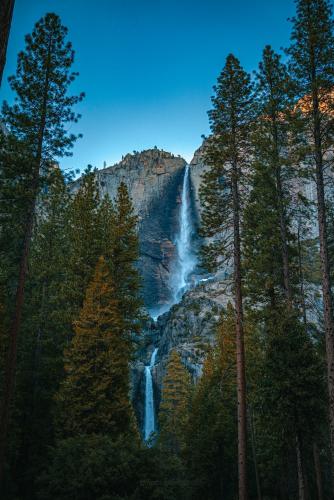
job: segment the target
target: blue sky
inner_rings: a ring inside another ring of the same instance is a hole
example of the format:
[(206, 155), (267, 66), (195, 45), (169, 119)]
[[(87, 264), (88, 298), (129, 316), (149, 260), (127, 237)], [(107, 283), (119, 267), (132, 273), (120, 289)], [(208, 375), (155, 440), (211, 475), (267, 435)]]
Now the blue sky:
[(7, 76), (15, 72), (17, 52), (24, 47), (24, 34), (30, 32), (35, 21), (47, 12), (56, 12), (69, 29), (69, 37), (76, 52), (75, 69), (81, 73), (72, 88), (73, 92), (85, 91), (86, 97), (76, 110), (84, 116), (72, 130), (85, 136), (76, 143), (72, 158), (61, 160), (63, 168), (83, 168), (89, 163), (100, 168), (105, 160), (108, 165), (116, 162), (126, 153), (155, 146), (181, 155), (190, 160), (194, 151), (201, 144), (201, 134), (208, 134), (208, 112), (213, 86), (223, 66), (226, 55), (233, 51), (248, 72), (256, 69), (264, 45), (269, 43), (277, 50), (289, 43), (290, 25), (286, 19), (294, 14), (294, 0), (94, 0), (16, 0), (1, 97), (10, 101), (13, 97), (7, 83)]

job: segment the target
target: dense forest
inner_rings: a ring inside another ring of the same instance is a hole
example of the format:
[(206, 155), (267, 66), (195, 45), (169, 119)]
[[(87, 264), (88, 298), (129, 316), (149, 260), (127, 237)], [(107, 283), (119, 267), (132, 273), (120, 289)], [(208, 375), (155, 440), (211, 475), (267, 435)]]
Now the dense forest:
[[(3, 500), (109, 500), (126, 499), (322, 500), (334, 498), (334, 322), (333, 299), (334, 265), (334, 23), (331, 3), (327, 0), (296, 0), (296, 15), (291, 20), (290, 46), (278, 54), (267, 44), (256, 71), (250, 76), (232, 53), (228, 55), (213, 90), (212, 105), (208, 113), (211, 132), (201, 146), (206, 167), (201, 179), (200, 193), (201, 213), (195, 248), (200, 267), (213, 281), (219, 272), (221, 291), (227, 298), (214, 330), (214, 342), (204, 346), (205, 357), (200, 376), (195, 380), (177, 349), (170, 349), (156, 412), (157, 430), (147, 437), (138, 416), (130, 369), (147, 343), (147, 325), (153, 321), (145, 308), (140, 261), (139, 217), (125, 181), (119, 183), (114, 199), (101, 192), (96, 169), (90, 166), (77, 178), (77, 172), (62, 171), (57, 161), (71, 154), (78, 136), (71, 134), (69, 125), (81, 119), (76, 110), (86, 95), (71, 93), (71, 85), (78, 76), (72, 69), (74, 54), (67, 29), (57, 14), (48, 13), (36, 23), (17, 59), (17, 71), (9, 80), (16, 102), (3, 102), (0, 118), (0, 493)], [(6, 36), (0, 37), (2, 74), (13, 2), (7, 2)], [(201, 310), (200, 301), (191, 308)]]

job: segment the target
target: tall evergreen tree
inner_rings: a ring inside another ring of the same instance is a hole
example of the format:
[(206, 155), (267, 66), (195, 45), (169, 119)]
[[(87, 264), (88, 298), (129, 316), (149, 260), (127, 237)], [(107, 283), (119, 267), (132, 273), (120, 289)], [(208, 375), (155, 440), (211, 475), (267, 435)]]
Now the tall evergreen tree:
[(142, 315), (141, 309), (143, 304), (140, 293), (141, 291), (141, 277), (138, 269), (136, 266), (139, 256), (138, 223), (138, 218), (134, 211), (133, 205), (126, 186), (122, 181), (118, 188), (117, 195), (114, 205), (114, 220), (112, 240), (110, 247), (106, 249), (106, 255), (109, 260), (111, 266), (113, 279), (116, 286), (116, 292), (119, 305), (126, 328), (133, 332), (139, 332)]
[(232, 55), (228, 55), (224, 69), (218, 79), (218, 83), (214, 90), (216, 94), (212, 99), (213, 108), (209, 113), (212, 135), (207, 141), (205, 152), (206, 161), (212, 167), (203, 177), (201, 196), (203, 204), (203, 235), (214, 238), (207, 248), (208, 254), (218, 264), (223, 262), (233, 254), (233, 291), (235, 303), (235, 324), (237, 344), (236, 354), (237, 360), (238, 428), (239, 500), (247, 500), (246, 444), (247, 440), (245, 362), (244, 351), (242, 277), (241, 265), (242, 253), (240, 236), (246, 186), (245, 177), (249, 166), (250, 150), (250, 125), (254, 116), (253, 110), (252, 89), (249, 75), (241, 68), (239, 61)]
[(162, 385), (162, 393), (159, 413), (160, 431), (160, 442), (162, 446), (174, 453), (180, 453), (184, 447), (184, 433), (189, 411), (190, 387), (190, 377), (188, 372), (182, 363), (180, 356), (176, 350), (173, 350), (170, 355), (167, 366), (167, 370)]
[(68, 337), (69, 323), (65, 312), (66, 298), (63, 293), (63, 285), (65, 278), (67, 257), (69, 253), (69, 243), (65, 229), (69, 195), (68, 188), (59, 169), (55, 168), (51, 185), (39, 198), (38, 218), (35, 225), (29, 261), (29, 271), (27, 279), (25, 304), (22, 321), (22, 338), (18, 351), (18, 365), (16, 381), (15, 409), (11, 434), (11, 444), (12, 454), (10, 462), (12, 475), (19, 469), (20, 473), (14, 476), (13, 481), (27, 497), (32, 496), (36, 479), (47, 458), (48, 448), (53, 443), (53, 430), (52, 419), (54, 402), (53, 397), (63, 375), (63, 350)]
[(304, 121), (305, 127), (305, 137), (309, 144), (309, 148), (304, 160), (314, 174), (316, 181), (320, 252), (326, 345), (329, 400), (330, 432), (332, 455), (332, 474), (334, 482), (334, 323), (328, 250), (328, 226), (326, 210), (325, 189), (324, 179), (328, 155), (333, 146), (333, 123), (332, 119), (333, 107), (334, 67), (334, 40), (332, 12), (332, 8), (329, 0), (296, 0), (297, 15), (292, 20), (293, 26), (291, 38), (291, 45), (287, 52), (291, 58), (291, 71), (297, 86), (297, 95), (299, 102), (296, 110)]
[(10, 86), (17, 96), (14, 106), (4, 104), (1, 118), (9, 132), (23, 142), (28, 152), (28, 158), (31, 171), (30, 196), (27, 204), (24, 239), (20, 253), (20, 261), (14, 309), (10, 329), (8, 355), (0, 422), (0, 481), (3, 471), (8, 430), (10, 404), (13, 396), (17, 353), (17, 340), (21, 319), (30, 245), (38, 195), (42, 184), (46, 179), (50, 166), (56, 157), (67, 155), (76, 138), (73, 134), (69, 135), (64, 125), (79, 119), (71, 108), (83, 97), (67, 96), (67, 89), (76, 76), (70, 70), (73, 60), (73, 51), (70, 43), (65, 42), (67, 29), (62, 26), (59, 17), (54, 14), (48, 14), (36, 24), (32, 34), (26, 37), (26, 49), (19, 54), (16, 75), (10, 78)]
[(129, 433), (133, 428), (133, 418), (131, 405), (129, 399), (129, 364), (131, 345), (129, 337), (125, 331), (118, 305), (110, 272), (104, 258), (100, 257), (93, 278), (87, 289), (85, 300), (78, 320), (74, 324), (75, 334), (65, 353), (65, 378), (57, 395), (57, 402), (58, 406), (57, 417), (59, 434), (66, 437), (77, 436), (81, 434), (108, 434), (117, 438), (124, 433)]
[(227, 311), (222, 316), (217, 329), (217, 346), (209, 351), (203, 367), (203, 373), (194, 390), (186, 435), (186, 455), (190, 478), (191, 490), (191, 498), (198, 499), (207, 498), (211, 500), (223, 498), (232, 499), (236, 497), (237, 481), (237, 463), (235, 451), (235, 443), (237, 439), (237, 427), (235, 419), (236, 393), (236, 350), (235, 327), (235, 314), (233, 308), (230, 304)]
[(99, 213), (100, 198), (95, 173), (89, 165), (80, 179), (78, 188), (74, 193), (68, 207), (66, 230), (68, 234), (69, 246), (70, 245), (66, 268), (66, 278), (63, 286), (65, 287), (65, 295), (67, 295), (67, 311), (69, 323), (73, 321), (82, 306), (86, 289), (93, 275), (98, 258), (101, 256), (101, 240), (103, 229), (100, 224)]

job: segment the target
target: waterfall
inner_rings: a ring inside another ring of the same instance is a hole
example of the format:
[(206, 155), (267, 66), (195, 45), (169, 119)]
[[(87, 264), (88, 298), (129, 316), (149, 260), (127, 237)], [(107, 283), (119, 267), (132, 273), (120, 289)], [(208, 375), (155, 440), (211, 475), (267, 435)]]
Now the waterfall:
[(191, 210), (190, 187), (190, 170), (189, 165), (187, 165), (184, 174), (181, 199), (181, 204), (179, 216), (179, 232), (176, 241), (177, 258), (171, 280), (171, 286), (173, 294), (173, 304), (178, 303), (181, 299), (183, 294), (189, 288), (190, 284), (189, 279), (196, 266), (196, 257), (192, 247), (192, 237), (194, 230)]
[(145, 409), (144, 432), (144, 437), (145, 441), (148, 441), (151, 435), (151, 434), (155, 432), (155, 416), (154, 397), (153, 386), (152, 373), (152, 369), (155, 363), (156, 356), (159, 348), (155, 348), (151, 356), (150, 363), (149, 365), (145, 366)]

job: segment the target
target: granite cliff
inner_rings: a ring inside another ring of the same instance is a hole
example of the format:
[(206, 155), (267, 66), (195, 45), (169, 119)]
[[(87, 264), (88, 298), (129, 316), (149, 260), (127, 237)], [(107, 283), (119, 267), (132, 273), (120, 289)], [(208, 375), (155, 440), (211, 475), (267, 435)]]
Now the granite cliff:
[[(97, 171), (97, 181), (102, 195), (108, 193), (111, 198), (115, 197), (118, 185), (123, 181), (127, 186), (139, 219), (140, 255), (139, 267), (143, 277), (143, 295), (148, 311), (158, 310), (170, 301), (171, 296), (170, 283), (170, 274), (175, 254), (175, 237), (178, 226), (178, 218), (180, 202), (180, 194), (186, 162), (183, 158), (155, 148), (149, 150), (128, 154), (117, 164)], [(195, 201), (196, 193), (195, 189), (191, 188), (192, 203), (194, 220), (197, 220), (198, 203)]]

